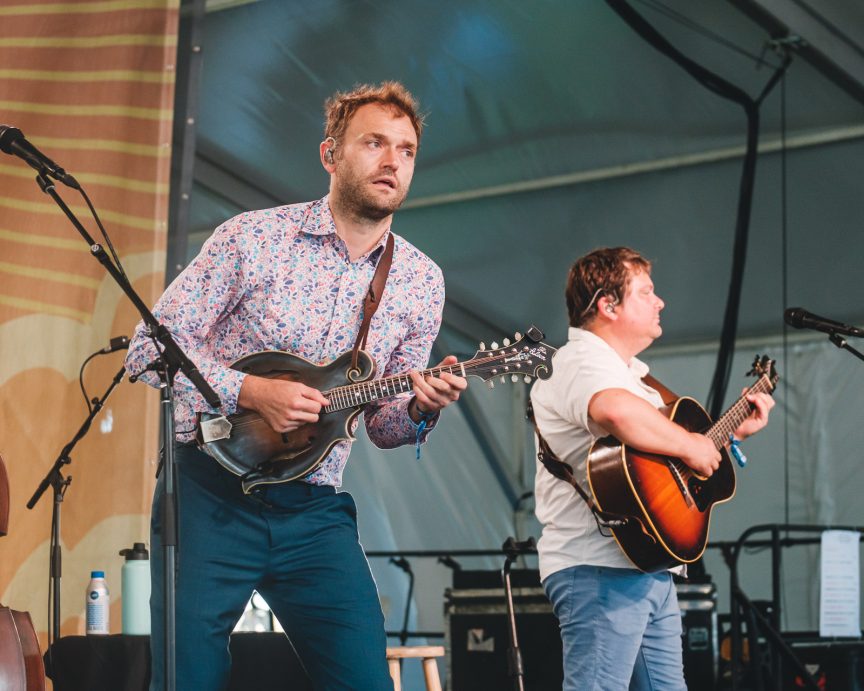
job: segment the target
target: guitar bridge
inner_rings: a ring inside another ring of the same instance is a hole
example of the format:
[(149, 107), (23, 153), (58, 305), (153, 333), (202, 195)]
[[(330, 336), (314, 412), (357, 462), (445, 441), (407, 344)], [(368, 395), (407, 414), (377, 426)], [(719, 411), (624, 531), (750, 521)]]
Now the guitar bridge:
[(224, 415), (210, 419), (201, 421), (199, 425), (201, 439), (204, 443), (208, 443), (222, 440), (230, 438), (232, 429), (232, 424)]
[(668, 466), (684, 498), (686, 505), (691, 508), (694, 506), (694, 501), (682, 476), (681, 471), (673, 459), (668, 459)]

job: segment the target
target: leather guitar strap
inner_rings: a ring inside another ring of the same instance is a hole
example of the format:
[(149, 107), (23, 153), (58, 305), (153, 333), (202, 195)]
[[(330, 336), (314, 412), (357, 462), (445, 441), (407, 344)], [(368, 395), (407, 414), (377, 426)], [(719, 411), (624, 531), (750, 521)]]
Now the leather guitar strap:
[(548, 471), (555, 477), (564, 481), (571, 485), (583, 499), (593, 513), (598, 514), (599, 510), (593, 500), (577, 480), (570, 465), (562, 461), (558, 457), (551, 449), (539, 430), (533, 411), (533, 407), (529, 401), (527, 415), (531, 422), (538, 440), (538, 448), (537, 457)]
[(384, 251), (381, 255), (364, 302), (363, 311), (363, 319), (352, 352), (352, 370), (358, 371), (359, 351), (366, 347), (366, 341), (372, 318), (379, 306), (387, 280), (392, 261), (394, 246), (394, 236), (390, 231)]
[[(586, 503), (591, 512), (606, 526), (613, 527), (624, 525), (629, 521), (631, 517), (613, 514), (600, 510), (593, 499), (577, 480), (570, 465), (562, 461), (551, 449), (538, 428), (531, 403), (529, 401), (527, 415), (531, 422), (538, 440), (538, 451), (537, 456), (548, 472), (571, 485)], [(641, 380), (660, 394), (664, 404), (668, 405), (677, 400), (678, 396), (651, 375), (647, 375)]]
[(675, 402), (679, 397), (658, 380), (649, 374), (647, 374), (642, 378), (642, 382), (654, 389), (659, 393), (665, 405), (669, 405)]

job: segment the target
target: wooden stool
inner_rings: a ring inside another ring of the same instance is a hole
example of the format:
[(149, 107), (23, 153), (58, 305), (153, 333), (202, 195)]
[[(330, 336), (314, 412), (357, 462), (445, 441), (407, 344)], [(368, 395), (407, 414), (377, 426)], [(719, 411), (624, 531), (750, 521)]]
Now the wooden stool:
[(435, 658), (444, 656), (445, 651), (443, 646), (407, 646), (405, 647), (387, 647), (386, 652), (390, 675), (394, 683), (394, 691), (401, 691), (400, 659), (408, 658), (421, 658), (427, 691), (442, 691), (437, 665)]

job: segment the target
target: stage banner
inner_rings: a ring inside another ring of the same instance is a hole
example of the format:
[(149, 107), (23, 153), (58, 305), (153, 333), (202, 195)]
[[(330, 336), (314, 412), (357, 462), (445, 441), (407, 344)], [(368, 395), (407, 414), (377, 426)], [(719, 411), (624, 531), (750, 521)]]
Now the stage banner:
[[(179, 0), (7, 0), (0, 4), (0, 123), (20, 129), (30, 142), (73, 175), (85, 187), (107, 230), (131, 282), (147, 304), (152, 305), (163, 287)], [(35, 182), (35, 172), (20, 159), (0, 153), (0, 451), (9, 470), (11, 490), (10, 534), (0, 541), (0, 603), (31, 612), (43, 646), (46, 642), (49, 583), (49, 541), (54, 493), (50, 488), (31, 511), (25, 507), (38, 485), (88, 415), (88, 406), (79, 385), (79, 370), (89, 355), (108, 346), (113, 336), (130, 335), (139, 316), (67, 219)], [(105, 570), (111, 597), (111, 633), (121, 632), (121, 549), (149, 540), (149, 514), (158, 454), (158, 394), (141, 383), (133, 385), (124, 379), (113, 391), (86, 437), (76, 446), (62, 472), (71, 481), (62, 497), (60, 530), (62, 551), (61, 634), (83, 633), (85, 593), (91, 570)], [(88, 398), (102, 396), (122, 366), (125, 350), (93, 357), (82, 372)], [(58, 183), (59, 192), (98, 243), (106, 245), (80, 193)]]

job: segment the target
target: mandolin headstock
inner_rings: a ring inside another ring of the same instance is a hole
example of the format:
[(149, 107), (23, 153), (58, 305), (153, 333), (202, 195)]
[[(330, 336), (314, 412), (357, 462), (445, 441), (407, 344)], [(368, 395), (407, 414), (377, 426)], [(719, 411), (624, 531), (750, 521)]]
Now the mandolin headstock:
[(499, 376), (501, 383), (508, 380), (517, 381), (521, 378), (528, 383), (532, 378), (547, 379), (552, 374), (552, 356), (558, 350), (542, 342), (543, 332), (533, 325), (524, 336), (517, 332), (514, 336), (515, 341), (511, 342), (509, 338), (505, 338), (500, 346), (494, 341), (488, 349), (484, 343), (480, 343), (480, 348), (469, 361), (464, 362), (465, 373), (479, 377), (488, 382), (491, 388), (494, 384), (494, 379)]

